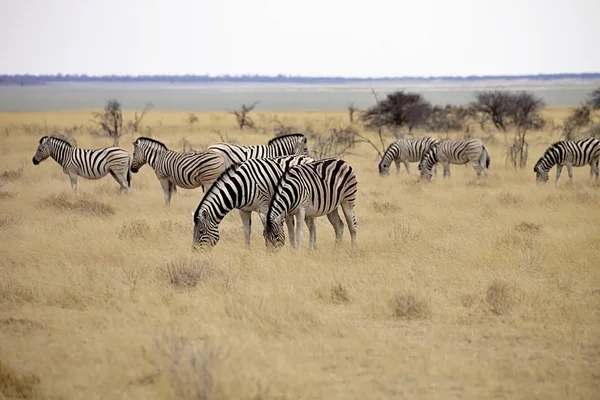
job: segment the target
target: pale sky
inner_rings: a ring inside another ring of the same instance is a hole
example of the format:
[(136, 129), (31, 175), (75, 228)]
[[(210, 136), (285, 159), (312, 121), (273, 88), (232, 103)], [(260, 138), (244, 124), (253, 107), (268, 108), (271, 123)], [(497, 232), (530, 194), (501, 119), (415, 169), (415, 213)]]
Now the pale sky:
[(51, 0), (0, 0), (0, 74), (46, 74), (62, 73), (98, 75), (107, 74), (242, 74), (375, 77), (388, 76), (479, 75), (578, 72), (600, 72), (600, 0), (396, 0)]

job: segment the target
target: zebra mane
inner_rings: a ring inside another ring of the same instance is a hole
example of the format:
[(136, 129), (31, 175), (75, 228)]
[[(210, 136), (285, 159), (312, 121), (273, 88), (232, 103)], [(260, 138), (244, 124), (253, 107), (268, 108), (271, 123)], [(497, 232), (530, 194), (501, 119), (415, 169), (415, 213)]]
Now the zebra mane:
[(140, 141), (140, 140), (149, 142), (157, 145), (165, 149), (166, 150), (168, 150), (167, 146), (163, 143), (159, 141), (152, 138), (141, 136), (136, 139), (136, 142)]
[(304, 134), (298, 133), (293, 133), (295, 134), (290, 134), (279, 136), (268, 141), (267, 145), (271, 145), (281, 140), (283, 140), (287, 138), (303, 138), (304, 140), (304, 142), (306, 142), (306, 138)]
[[(270, 199), (269, 204), (268, 210), (271, 210), (273, 204), (279, 187), (281, 183), (288, 174), (289, 170), (295, 165), (286, 165), (284, 171), (279, 178), (274, 188), (274, 192)], [(266, 223), (267, 227), (271, 221), (271, 213), (267, 211), (266, 219)]]
[(243, 163), (233, 163), (226, 168), (221, 174), (211, 185), (206, 191), (196, 210), (194, 214), (194, 220), (196, 220), (202, 206), (209, 197), (210, 192), (211, 193), (218, 183), (222, 181), (226, 178), (231, 177), (238, 169)]
[(69, 142), (64, 139), (61, 138), (56, 136), (44, 136), (40, 139), (39, 143), (41, 144), (45, 139), (50, 139), (66, 146), (70, 148), (73, 147)]

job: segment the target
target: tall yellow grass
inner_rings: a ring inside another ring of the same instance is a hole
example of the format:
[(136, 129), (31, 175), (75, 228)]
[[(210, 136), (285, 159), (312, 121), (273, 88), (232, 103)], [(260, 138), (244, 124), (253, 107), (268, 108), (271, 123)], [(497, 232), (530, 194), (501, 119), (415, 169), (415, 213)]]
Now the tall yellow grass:
[[(528, 169), (516, 171), (504, 165), (505, 144), (502, 134), (486, 139), (492, 158), (489, 180), (477, 183), (473, 168), (453, 165), (451, 180), (437, 179), (423, 186), (403, 171), (400, 177), (379, 178), (374, 151), (363, 143), (346, 160), (356, 169), (359, 182), (357, 251), (351, 251), (347, 229), (342, 249), (333, 252), (334, 232), (326, 218), (317, 219), (317, 252), (286, 249), (274, 255), (267, 254), (257, 215), (253, 215), (252, 249), (244, 250), (241, 223), (237, 212), (230, 213), (220, 225), (221, 241), (210, 254), (192, 254), (192, 215), (203, 192), (179, 190), (166, 210), (159, 183), (148, 165), (134, 175), (129, 196), (118, 194), (118, 185), (109, 177), (99, 181), (80, 180), (78, 194), (72, 195), (68, 178), (52, 159), (34, 167), (31, 162), (40, 134), (25, 133), (19, 124), (30, 123), (66, 126), (89, 123), (88, 111), (64, 113), (0, 114), (0, 308), (0, 395), (52, 399), (286, 398), (293, 399), (440, 398), (593, 399), (600, 391), (600, 187), (587, 183), (589, 167), (575, 169), (575, 185), (568, 185), (566, 173), (559, 186), (536, 187), (532, 164), (556, 138), (545, 132), (532, 132)], [(199, 120), (191, 133), (184, 113), (151, 111), (146, 122), (153, 137), (178, 150), (183, 136), (197, 148), (217, 142), (216, 129), (245, 144), (265, 143), (273, 134), (237, 130), (230, 115), (198, 112)], [(348, 121), (345, 112), (258, 113), (254, 120), (264, 127), (274, 115), (286, 123), (323, 130)], [(110, 140), (76, 134), (79, 147), (100, 147), (112, 144)], [(569, 110), (548, 109), (546, 113), (560, 120)], [(133, 135), (122, 138), (121, 146), (132, 152)]]

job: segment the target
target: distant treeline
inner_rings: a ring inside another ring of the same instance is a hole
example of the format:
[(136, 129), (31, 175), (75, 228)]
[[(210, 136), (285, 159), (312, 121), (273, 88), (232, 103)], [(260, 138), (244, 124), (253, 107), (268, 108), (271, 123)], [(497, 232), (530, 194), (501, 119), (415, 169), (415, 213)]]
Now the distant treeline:
[(565, 73), (563, 74), (509, 75), (457, 76), (415, 77), (390, 77), (370, 78), (348, 77), (312, 77), (281, 75), (272, 76), (256, 75), (223, 75), (219, 76), (199, 75), (142, 75), (138, 76), (122, 75), (114, 75), (92, 76), (80, 74), (33, 75), (29, 74), (17, 75), (0, 75), (0, 85), (41, 85), (59, 82), (106, 82), (124, 83), (133, 82), (183, 83), (209, 83), (213, 82), (222, 83), (232, 82), (239, 83), (295, 83), (312, 84), (345, 83), (390, 82), (424, 83), (434, 81), (457, 82), (472, 82), (497, 80), (506, 81), (528, 80), (537, 81), (549, 81), (570, 79), (581, 80), (600, 80), (600, 73)]

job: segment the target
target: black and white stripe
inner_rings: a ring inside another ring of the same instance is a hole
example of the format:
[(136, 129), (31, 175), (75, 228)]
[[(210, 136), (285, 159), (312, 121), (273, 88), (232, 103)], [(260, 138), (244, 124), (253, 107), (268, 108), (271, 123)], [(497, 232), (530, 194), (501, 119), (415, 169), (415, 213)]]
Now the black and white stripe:
[(205, 151), (196, 152), (194, 151), (182, 153), (168, 149), (162, 142), (146, 137), (139, 137), (134, 143), (133, 159), (130, 172), (137, 173), (146, 162), (152, 167), (162, 187), (166, 206), (170, 207), (171, 194), (175, 192), (177, 186), (186, 189), (204, 188), (213, 183), (225, 169), (224, 159), (216, 153)]
[[(304, 156), (286, 156), (274, 158), (252, 159), (240, 164), (235, 164), (229, 167), (213, 184), (207, 191), (193, 215), (194, 219), (194, 247), (201, 248), (215, 247), (219, 239), (218, 227), (224, 216), (236, 207), (239, 211), (243, 226), (246, 247), (250, 247), (251, 217), (251, 211), (267, 213), (270, 200), (277, 184), (286, 169), (294, 165), (308, 163), (314, 161), (312, 158)], [(294, 224), (293, 217), (286, 219), (290, 235), (294, 230)]]
[(468, 163), (472, 165), (476, 172), (478, 177), (483, 173), (487, 177), (491, 159), (488, 150), (480, 139), (475, 138), (473, 139), (451, 140), (446, 140), (432, 145), (424, 155), (419, 165), (420, 178), (430, 180), (432, 175), (432, 168), (438, 162), (442, 164), (444, 168), (444, 177), (450, 177), (450, 164), (455, 164), (462, 165)]
[(396, 173), (400, 174), (401, 162), (405, 165), (406, 171), (410, 176), (410, 170), (409, 163), (420, 162), (423, 156), (432, 145), (439, 142), (439, 140), (432, 137), (426, 136), (418, 139), (410, 140), (400, 139), (394, 142), (388, 147), (383, 155), (378, 167), (380, 176), (388, 176), (390, 167), (392, 162), (395, 162), (396, 166)]
[(283, 229), (283, 221), (291, 215), (296, 216), (296, 247), (300, 247), (302, 236), (302, 219), (306, 222), (309, 229), (309, 248), (316, 248), (316, 235), (315, 218), (326, 215), (334, 227), (336, 238), (336, 246), (341, 243), (344, 225), (338, 213), (338, 206), (342, 207), (350, 233), (352, 246), (356, 244), (357, 224), (354, 211), (358, 184), (353, 168), (343, 160), (332, 158), (327, 158), (306, 164), (293, 166), (286, 170), (279, 182), (270, 203), (267, 215), (263, 216), (265, 228), (263, 233), (268, 248), (273, 249), (283, 247), (285, 240)]
[(73, 193), (77, 193), (77, 177), (80, 176), (87, 179), (99, 179), (110, 173), (113, 178), (119, 183), (122, 192), (128, 193), (131, 181), (131, 176), (129, 171), (130, 161), (129, 153), (124, 149), (117, 147), (111, 147), (96, 149), (86, 149), (74, 147), (66, 141), (60, 138), (52, 136), (45, 136), (40, 139), (38, 147), (32, 161), (35, 166), (49, 157), (53, 158), (62, 167), (65, 174), (69, 175)]
[(225, 160), (227, 166), (237, 163), (241, 163), (250, 159), (270, 158), (293, 155), (301, 155), (308, 156), (307, 140), (304, 134), (296, 133), (280, 136), (272, 139), (265, 145), (258, 145), (246, 146), (227, 143), (218, 143), (210, 146), (206, 149), (221, 155)]
[(589, 138), (573, 141), (569, 140), (556, 142), (551, 145), (537, 162), (534, 167), (534, 172), (536, 172), (536, 181), (546, 183), (549, 178), (549, 170), (555, 165), (557, 166), (555, 183), (557, 185), (563, 166), (567, 166), (570, 182), (573, 181), (572, 167), (581, 167), (586, 165), (590, 165), (590, 181), (595, 174), (598, 183), (599, 175), (600, 145), (600, 141), (594, 138)]

